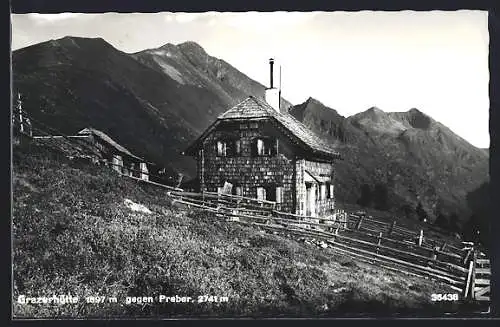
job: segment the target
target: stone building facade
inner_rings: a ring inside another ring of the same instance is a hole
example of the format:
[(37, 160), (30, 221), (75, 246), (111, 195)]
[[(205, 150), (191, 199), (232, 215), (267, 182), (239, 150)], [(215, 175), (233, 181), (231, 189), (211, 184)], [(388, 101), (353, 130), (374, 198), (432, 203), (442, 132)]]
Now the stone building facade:
[(183, 153), (197, 159), (199, 190), (213, 192), (230, 192), (236, 195), (278, 202), (278, 209), (285, 212), (318, 217), (331, 214), (335, 206), (334, 187), (334, 162), (340, 158), (339, 153), (291, 115), (279, 111), (279, 104), (274, 107), (260, 99), (251, 96), (224, 113), (194, 142)]

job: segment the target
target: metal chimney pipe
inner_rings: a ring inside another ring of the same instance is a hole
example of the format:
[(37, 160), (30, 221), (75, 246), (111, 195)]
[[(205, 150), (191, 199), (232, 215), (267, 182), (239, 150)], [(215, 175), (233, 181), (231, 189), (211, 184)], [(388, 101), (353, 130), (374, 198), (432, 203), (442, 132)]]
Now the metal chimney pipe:
[(274, 59), (272, 58), (269, 59), (270, 69), (270, 88), (273, 88), (273, 71)]
[(281, 65), (280, 63), (279, 70), (279, 84), (278, 101), (278, 107), (281, 108)]

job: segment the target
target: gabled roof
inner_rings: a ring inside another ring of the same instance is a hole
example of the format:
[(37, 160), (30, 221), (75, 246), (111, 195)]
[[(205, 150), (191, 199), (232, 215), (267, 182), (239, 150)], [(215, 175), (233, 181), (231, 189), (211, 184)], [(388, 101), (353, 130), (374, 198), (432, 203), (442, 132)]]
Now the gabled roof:
[(78, 132), (79, 135), (90, 135), (90, 134), (94, 135), (98, 137), (113, 147), (118, 151), (129, 156), (142, 161), (147, 162), (142, 158), (141, 158), (133, 154), (127, 149), (119, 144), (115, 141), (109, 136), (103, 132), (99, 130), (89, 127), (85, 128)]
[(252, 120), (265, 118), (272, 119), (284, 127), (290, 134), (301, 142), (311, 151), (326, 156), (334, 158), (340, 158), (339, 154), (333, 147), (328, 144), (307, 127), (288, 113), (279, 112), (264, 101), (252, 96), (250, 96), (244, 100), (220, 115), (217, 119), (185, 152), (188, 153), (192, 150), (214, 129), (216, 125), (222, 121), (231, 120)]

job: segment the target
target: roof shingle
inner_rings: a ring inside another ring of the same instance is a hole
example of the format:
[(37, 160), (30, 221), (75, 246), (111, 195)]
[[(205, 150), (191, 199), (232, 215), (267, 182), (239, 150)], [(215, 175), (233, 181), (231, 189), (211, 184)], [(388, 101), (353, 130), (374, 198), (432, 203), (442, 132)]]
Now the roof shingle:
[(89, 127), (87, 127), (78, 132), (79, 135), (88, 135), (92, 134), (97, 136), (120, 152), (136, 159), (141, 160), (143, 161), (144, 159), (137, 156), (133, 154), (127, 149), (116, 142), (113, 139), (103, 132), (99, 130)]
[(336, 150), (303, 124), (288, 113), (279, 112), (264, 101), (250, 95), (248, 98), (236, 105), (219, 116), (218, 120), (242, 119), (263, 118), (273, 118), (282, 125), (311, 149), (334, 157), (339, 157), (339, 154)]

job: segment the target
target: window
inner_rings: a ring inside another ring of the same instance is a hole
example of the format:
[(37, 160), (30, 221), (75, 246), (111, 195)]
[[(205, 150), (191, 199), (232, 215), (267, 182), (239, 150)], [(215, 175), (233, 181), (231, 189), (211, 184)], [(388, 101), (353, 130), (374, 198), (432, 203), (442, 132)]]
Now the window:
[(144, 180), (149, 180), (149, 174), (148, 169), (146, 163), (142, 162), (140, 164), (140, 178)]
[(122, 157), (119, 155), (113, 155), (112, 162), (112, 169), (113, 169), (121, 173), (122, 173), (123, 163)]
[(257, 199), (262, 200), (273, 201), (278, 203), (282, 203), (283, 195), (283, 189), (281, 186), (277, 187), (276, 186), (271, 184), (272, 185), (266, 185), (259, 187), (256, 188), (257, 192)]
[(231, 156), (235, 156), (241, 154), (241, 140), (237, 139), (239, 140), (222, 139), (217, 141), (217, 156), (222, 157)]
[(277, 154), (278, 146), (278, 139), (268, 138), (257, 138), (252, 141), (252, 156), (272, 156)]
[(276, 201), (276, 187), (271, 186), (267, 186), (265, 187), (266, 195), (266, 200), (271, 201)]
[(243, 190), (242, 186), (234, 186), (232, 192), (233, 195), (242, 196), (243, 196)]

